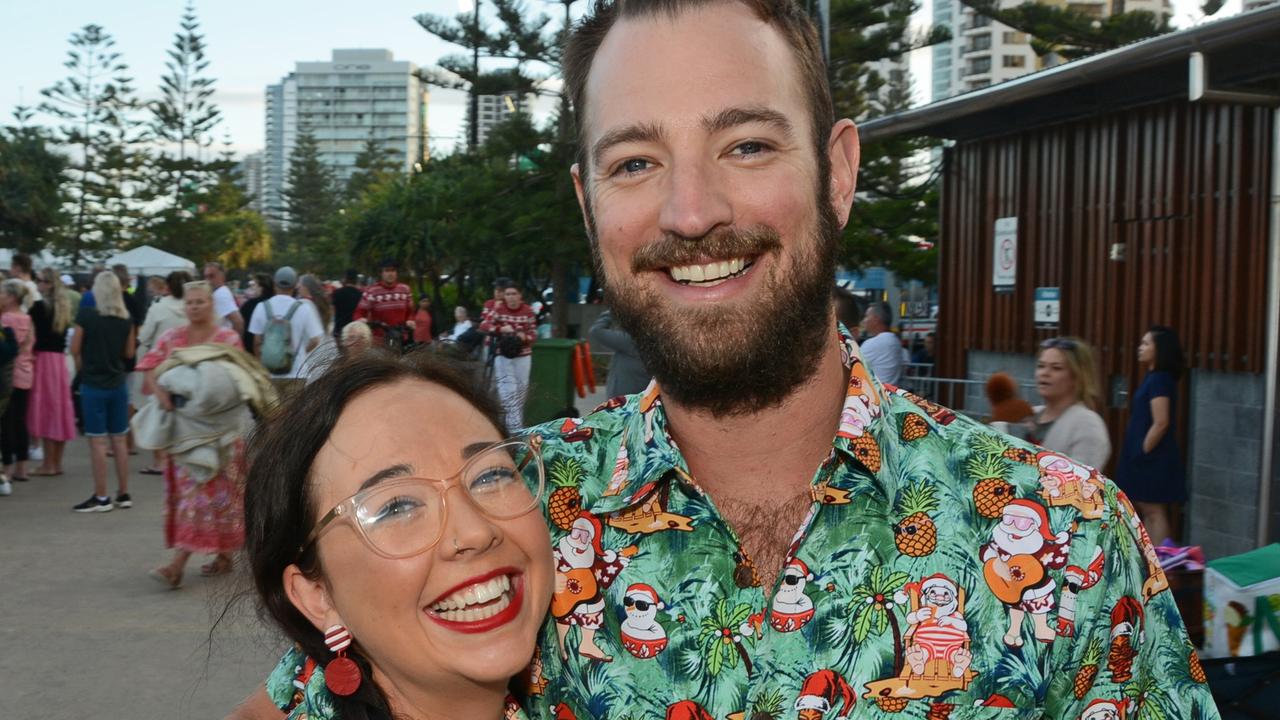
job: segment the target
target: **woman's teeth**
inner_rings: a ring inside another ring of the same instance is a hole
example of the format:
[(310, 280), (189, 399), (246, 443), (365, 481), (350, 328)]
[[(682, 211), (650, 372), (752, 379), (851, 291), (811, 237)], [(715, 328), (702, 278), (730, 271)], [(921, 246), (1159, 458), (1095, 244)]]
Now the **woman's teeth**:
[(506, 574), (484, 582), (469, 586), (454, 593), (433, 605), (432, 609), (444, 620), (454, 622), (472, 622), (487, 619), (505, 610), (512, 602), (511, 579)]
[(748, 258), (736, 258), (731, 260), (695, 265), (674, 266), (668, 269), (669, 275), (673, 281), (688, 285), (695, 285), (701, 287), (711, 287), (741, 274), (752, 264)]

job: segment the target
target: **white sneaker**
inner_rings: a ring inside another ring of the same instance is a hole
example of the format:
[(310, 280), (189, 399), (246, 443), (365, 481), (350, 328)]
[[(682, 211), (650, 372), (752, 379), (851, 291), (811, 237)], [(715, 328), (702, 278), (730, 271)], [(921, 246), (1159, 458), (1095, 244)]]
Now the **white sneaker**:
[(7, 480), (0, 480), (0, 496), (7, 496), (11, 495), (12, 491), (12, 486), (10, 482), (6, 479)]
[(29, 448), (29, 460), (38, 461), (42, 461), (44, 458), (42, 448), (41, 446), (37, 446)]

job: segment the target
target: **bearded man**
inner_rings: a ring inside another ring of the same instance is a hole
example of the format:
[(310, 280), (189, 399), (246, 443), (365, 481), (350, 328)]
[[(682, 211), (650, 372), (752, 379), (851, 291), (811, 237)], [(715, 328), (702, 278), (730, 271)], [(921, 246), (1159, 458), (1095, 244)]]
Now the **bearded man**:
[[(811, 22), (793, 0), (600, 0), (569, 36), (563, 55), (564, 86), (574, 109), (580, 152), (572, 173), (595, 261), (616, 320), (632, 337), (655, 382), (643, 393), (616, 399), (572, 426), (571, 440), (559, 421), (531, 429), (549, 464), (572, 469), (583, 510), (602, 520), (603, 547), (635, 546), (636, 552), (604, 595), (607, 609), (625, 607), (625, 588), (643, 582), (662, 597), (676, 621), (666, 626), (669, 647), (658, 660), (635, 658), (620, 645), (622, 613), (606, 611), (594, 640), (612, 661), (559, 652), (556, 622), (546, 623), (540, 642), (546, 688), (526, 708), (532, 718), (665, 717), (668, 707), (695, 705), (711, 717), (743, 717), (760, 708), (800, 708), (805, 679), (828, 670), (858, 689), (888, 683), (848, 716), (876, 705), (922, 717), (936, 700), (902, 679), (901, 614), (893, 595), (923, 567), (964, 582), (968, 618), (998, 618), (1005, 608), (985, 586), (977, 538), (990, 537), (992, 521), (975, 510), (974, 492), (991, 449), (1034, 455), (1034, 448), (874, 379), (847, 329), (838, 326), (830, 299), (841, 231), (850, 216), (860, 155), (853, 122), (834, 119), (820, 46)], [(1077, 636), (1007, 648), (999, 622), (971, 623), (972, 678), (947, 687), (946, 703), (971, 707), (997, 695), (1029, 717), (1077, 718), (1092, 699), (1124, 695), (1105, 675), (1078, 699), (1070, 681), (1086, 640), (1109, 633), (1108, 609), (1118, 596), (1137, 594), (1148, 569), (1131, 526), (1118, 520), (1115, 490), (1111, 487), (1101, 520), (1084, 519), (1074, 507), (1054, 507), (1052, 526), (1073, 528), (1073, 565), (1086, 564), (1099, 546), (1114, 562), (1094, 592), (1080, 595)], [(1147, 631), (1134, 663), (1169, 680), (1165, 713), (1171, 718), (1216, 717), (1209, 689), (1168, 668), (1180, 664), (1186, 635), (1170, 593), (1150, 596)], [(813, 619), (790, 633), (748, 619), (764, 617), (793, 558), (813, 570)], [(617, 523), (661, 490), (666, 511), (692, 520), (672, 527)], [(1040, 489), (1037, 469), (1024, 463), (1006, 463), (1001, 478), (1023, 499)], [(1013, 676), (998, 669), (1010, 663), (1042, 670)], [(547, 520), (556, 543), (568, 532)]]

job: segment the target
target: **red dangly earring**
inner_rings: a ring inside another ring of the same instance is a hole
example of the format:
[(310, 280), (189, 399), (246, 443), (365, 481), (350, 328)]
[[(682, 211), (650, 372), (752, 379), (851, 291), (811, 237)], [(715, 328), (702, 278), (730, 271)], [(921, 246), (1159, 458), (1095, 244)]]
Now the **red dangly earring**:
[(339, 696), (349, 696), (355, 693), (362, 681), (361, 671), (357, 664), (346, 655), (346, 649), (351, 645), (352, 639), (348, 630), (343, 625), (334, 625), (324, 632), (326, 646), (337, 655), (324, 668), (325, 684), (330, 691)]

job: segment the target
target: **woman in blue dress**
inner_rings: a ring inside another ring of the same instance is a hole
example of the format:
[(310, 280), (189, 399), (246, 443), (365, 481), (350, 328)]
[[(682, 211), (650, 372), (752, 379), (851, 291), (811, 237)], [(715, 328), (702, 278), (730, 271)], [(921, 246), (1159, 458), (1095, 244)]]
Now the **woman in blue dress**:
[(1176, 438), (1175, 420), (1177, 401), (1177, 385), (1183, 366), (1183, 355), (1177, 335), (1171, 328), (1156, 325), (1143, 335), (1138, 352), (1139, 363), (1147, 372), (1140, 387), (1131, 399), (1130, 414), (1115, 481), (1133, 502), (1153, 541), (1158, 542), (1171, 535), (1169, 505), (1187, 500), (1185, 471)]

